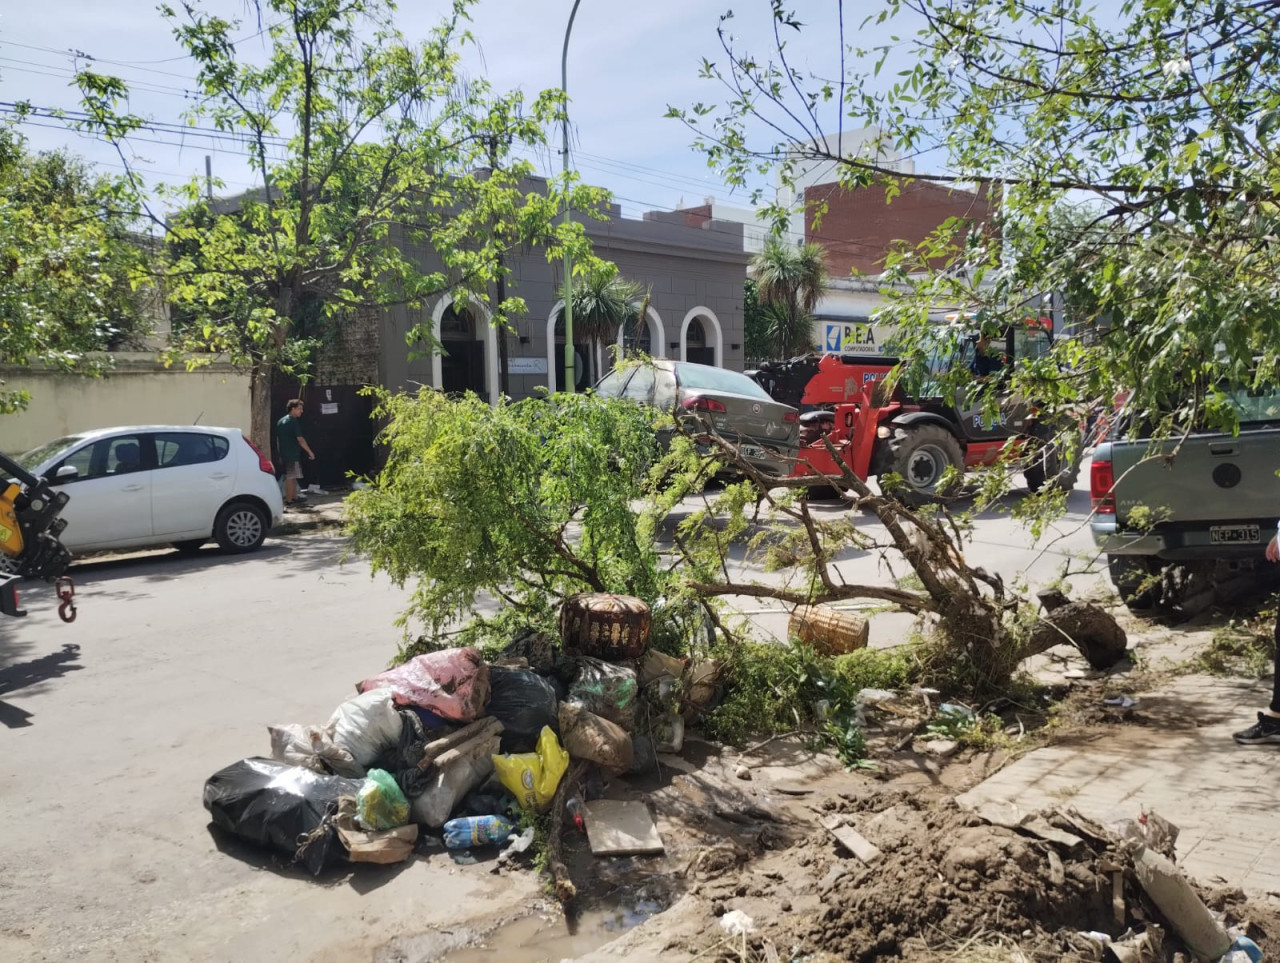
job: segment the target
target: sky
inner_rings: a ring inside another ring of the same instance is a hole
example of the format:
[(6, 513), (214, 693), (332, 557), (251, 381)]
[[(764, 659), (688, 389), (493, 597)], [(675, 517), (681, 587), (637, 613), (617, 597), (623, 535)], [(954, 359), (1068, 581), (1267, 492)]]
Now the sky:
[[(697, 77), (702, 58), (723, 59), (716, 32), (720, 17), (735, 0), (653, 0), (625, 4), (612, 0), (581, 0), (569, 46), (568, 69), (573, 162), (585, 181), (610, 189), (628, 218), (653, 210), (700, 204), (707, 197), (738, 207), (750, 206), (746, 192), (732, 193), (691, 147), (693, 136), (679, 121), (664, 118), (668, 105), (685, 106), (718, 98), (714, 84)], [(193, 70), (152, 0), (54, 0), (50, 3), (11, 3), (0, 19), (0, 109), (24, 100), (40, 108), (77, 108), (78, 95), (71, 83), (75, 50), (95, 58), (97, 71), (119, 75), (132, 86), (131, 111), (159, 124), (181, 125), (184, 112), (192, 106)], [(470, 71), (485, 76), (497, 90), (522, 88), (530, 98), (544, 88), (559, 87), (561, 48), (572, 0), (480, 0), (473, 9), (471, 30), (478, 44), (465, 58)], [(225, 183), (218, 193), (233, 194), (252, 186), (252, 175), (235, 144), (191, 132), (142, 133), (134, 140), (132, 164), (150, 181), (184, 181), (204, 174), (206, 154), (212, 158), (213, 174)], [(47, 117), (21, 127), (33, 149), (67, 148), (116, 174), (125, 167), (112, 146), (64, 129)], [(762, 53), (772, 45), (770, 9), (765, 0), (737, 0), (732, 31)], [(448, 6), (440, 0), (403, 0), (396, 22), (409, 39), (422, 39)], [(244, 50), (263, 50), (255, 11), (244, 0), (203, 0), (203, 7), (241, 21)], [(834, 56), (830, 31), (813, 30), (796, 38), (795, 57), (806, 62), (804, 43), (812, 45), (814, 56)], [(555, 147), (536, 160), (542, 173), (558, 173), (561, 161)], [(850, 3), (860, 19), (870, 6)], [(815, 0), (796, 0), (802, 15)]]

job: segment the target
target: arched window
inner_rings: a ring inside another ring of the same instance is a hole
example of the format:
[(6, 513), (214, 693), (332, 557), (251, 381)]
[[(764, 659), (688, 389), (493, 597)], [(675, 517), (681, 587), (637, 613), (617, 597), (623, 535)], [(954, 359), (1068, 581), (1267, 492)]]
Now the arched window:
[(475, 322), (472, 312), (466, 307), (459, 307), (451, 303), (445, 309), (441, 316), (440, 325), (440, 340), (474, 340), (476, 336)]

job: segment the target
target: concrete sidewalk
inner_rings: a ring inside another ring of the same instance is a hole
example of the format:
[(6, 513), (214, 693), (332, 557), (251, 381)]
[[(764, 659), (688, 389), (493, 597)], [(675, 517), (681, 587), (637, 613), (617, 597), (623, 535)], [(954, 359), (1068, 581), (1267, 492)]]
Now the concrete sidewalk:
[(276, 537), (340, 527), (346, 498), (350, 491), (308, 493), (305, 504), (298, 506), (287, 506), (281, 523), (273, 533)]
[(1202, 884), (1240, 886), (1252, 897), (1280, 897), (1280, 820), (1276, 812), (1280, 794), (1280, 746), (1241, 748), (1232, 741), (1231, 734), (1246, 727), (1270, 698), (1270, 684), (1203, 676), (1181, 676), (1163, 684), (1158, 692), (1138, 694), (1135, 722), (1093, 731), (1079, 742), (1040, 749), (1026, 755), (957, 799), (963, 805), (974, 807), (990, 802), (1011, 803), (1027, 814), (1042, 808), (1070, 806), (1103, 824), (1153, 809), (1181, 829), (1176, 849), (1179, 863)]

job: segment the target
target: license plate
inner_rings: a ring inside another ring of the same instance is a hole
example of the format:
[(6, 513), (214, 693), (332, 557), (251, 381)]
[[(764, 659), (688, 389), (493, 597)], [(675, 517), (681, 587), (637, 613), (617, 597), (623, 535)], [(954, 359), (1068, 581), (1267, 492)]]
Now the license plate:
[(1260, 527), (1256, 525), (1224, 525), (1224, 526), (1210, 526), (1210, 538), (1212, 544), (1243, 544), (1258, 543), (1260, 539)]
[(760, 447), (752, 445), (740, 445), (740, 452), (744, 457), (762, 459), (766, 457), (766, 453), (764, 449)]

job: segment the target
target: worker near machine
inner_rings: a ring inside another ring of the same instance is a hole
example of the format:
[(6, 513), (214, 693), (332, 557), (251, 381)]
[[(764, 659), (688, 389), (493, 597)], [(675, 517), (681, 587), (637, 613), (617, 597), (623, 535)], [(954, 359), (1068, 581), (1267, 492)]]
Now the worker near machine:
[(970, 362), (970, 370), (976, 378), (983, 379), (1000, 372), (1003, 367), (1003, 360), (999, 352), (991, 348), (989, 335), (981, 334), (976, 342), (973, 356)]
[(276, 432), (281, 460), (284, 465), (284, 499), (286, 504), (295, 504), (304, 499), (298, 490), (298, 479), (302, 477), (301, 454), (304, 450), (312, 461), (316, 456), (301, 433), (300, 418), (305, 407), (300, 399), (290, 399), (287, 404), (286, 414), (276, 422)]

